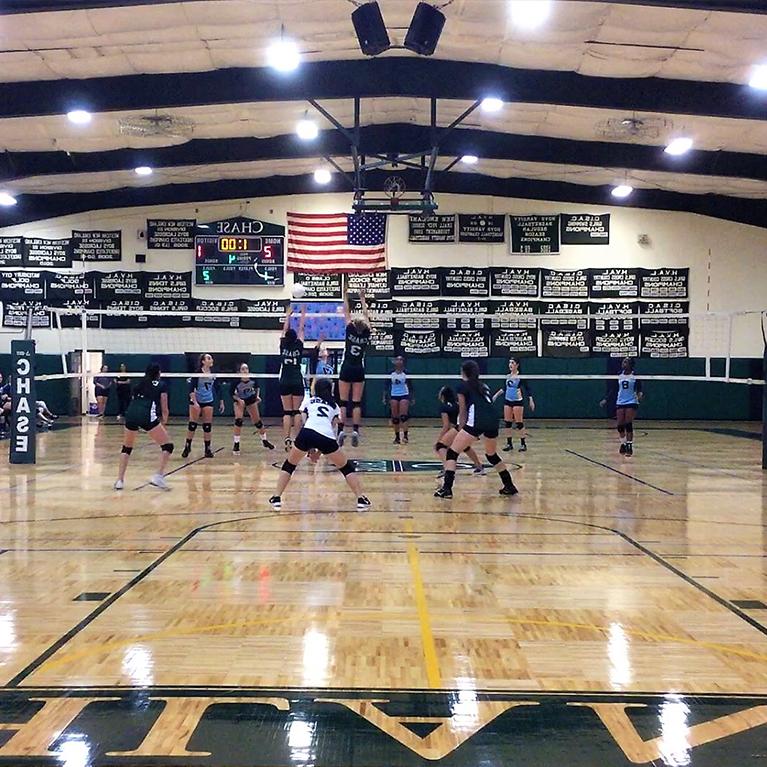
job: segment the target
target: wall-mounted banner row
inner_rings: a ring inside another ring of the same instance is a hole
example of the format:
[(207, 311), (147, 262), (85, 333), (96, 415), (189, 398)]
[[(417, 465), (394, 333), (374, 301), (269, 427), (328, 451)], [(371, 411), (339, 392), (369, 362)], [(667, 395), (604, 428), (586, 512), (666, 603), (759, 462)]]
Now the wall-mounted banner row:
[[(509, 297), (589, 299), (633, 299), (637, 298), (684, 299), (689, 298), (689, 268), (644, 269), (640, 268), (614, 268), (571, 270), (566, 271), (538, 268), (518, 267), (413, 267), (392, 267), (389, 271), (355, 276), (348, 281), (348, 290), (356, 293), (363, 285), (369, 295), (380, 297)], [(328, 275), (339, 279), (334, 285), (340, 286), (340, 275)]]
[[(531, 214), (527, 215), (509, 215), (510, 240), (510, 253), (515, 254), (559, 254), (561, 245), (610, 245), (610, 214)], [(505, 242), (505, 214), (440, 214), (426, 217), (415, 215), (409, 216), (409, 243), (501, 243)]]
[(58, 239), (50, 239), (35, 237), (0, 237), (0, 267), (33, 268), (71, 268), (74, 260), (98, 262), (120, 261), (122, 256), (121, 231), (88, 231), (74, 230), (70, 238)]

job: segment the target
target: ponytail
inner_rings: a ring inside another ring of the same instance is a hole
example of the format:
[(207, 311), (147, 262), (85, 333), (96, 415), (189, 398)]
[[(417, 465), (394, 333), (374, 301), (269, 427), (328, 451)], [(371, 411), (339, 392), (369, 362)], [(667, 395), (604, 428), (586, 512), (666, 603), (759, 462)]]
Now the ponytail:
[(480, 373), (478, 364), (473, 360), (469, 360), (464, 362), (461, 368), (462, 372), (466, 378), (466, 386), (472, 391), (478, 394), (482, 394), (482, 385), (479, 378)]

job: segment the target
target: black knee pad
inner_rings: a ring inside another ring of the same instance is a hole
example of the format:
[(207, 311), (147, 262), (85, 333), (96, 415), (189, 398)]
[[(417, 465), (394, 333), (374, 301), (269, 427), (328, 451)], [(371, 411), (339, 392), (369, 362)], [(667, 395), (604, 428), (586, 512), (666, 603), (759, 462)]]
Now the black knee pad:
[(434, 448), (435, 451), (438, 452), (441, 450), (448, 450), (447, 446), (442, 443), (438, 441), (438, 442), (435, 443)]
[(451, 448), (449, 447), (448, 446), (446, 456), (446, 460), (451, 461), (456, 461), (458, 458), (459, 456), (460, 455)]
[(489, 463), (494, 466), (500, 464), (502, 461), (501, 457), (496, 453), (492, 454), (486, 454), (486, 457)]
[(409, 419), (409, 415), (407, 414), (400, 416), (400, 421), (403, 423), (407, 423), (407, 422)]
[(132, 453), (133, 449), (134, 448), (130, 447), (123, 445), (122, 448), (121, 452), (124, 454), (129, 455)]
[(399, 424), (401, 419), (397, 417), (392, 417), (391, 422), (393, 423), (391, 424), (397, 425)]
[(192, 432), (196, 431), (198, 427), (198, 423), (193, 421), (189, 421), (188, 424), (188, 431)]
[(161, 446), (161, 451), (170, 454), (172, 454), (174, 450), (174, 444), (172, 443), (166, 443), (162, 445)]
[(362, 404), (362, 402), (360, 401), (352, 401), (352, 408), (361, 408)]
[(286, 459), (282, 465), (281, 470), (291, 475), (292, 475), (296, 468), (296, 465), (290, 462)]
[(347, 476), (350, 474), (355, 472), (356, 470), (355, 466), (353, 462), (349, 460), (347, 460), (346, 464), (339, 469), (343, 476)]
[(618, 433), (622, 436), (624, 435), (626, 431), (626, 427), (623, 425), (618, 425), (617, 428)]
[(262, 420), (260, 420), (254, 424), (255, 428), (261, 430), (259, 429), (263, 429), (264, 425)]
[(235, 418), (234, 421), (234, 426), (240, 428), (243, 426), (243, 419), (241, 418)]
[(518, 430), (522, 430), (526, 427), (524, 427), (524, 422), (518, 422), (515, 424), (515, 428)]
[(510, 429), (513, 427), (513, 421), (507, 420), (504, 421), (505, 428)]
[(207, 434), (209, 434), (212, 430), (212, 424), (210, 423), (204, 423), (202, 426), (202, 430)]

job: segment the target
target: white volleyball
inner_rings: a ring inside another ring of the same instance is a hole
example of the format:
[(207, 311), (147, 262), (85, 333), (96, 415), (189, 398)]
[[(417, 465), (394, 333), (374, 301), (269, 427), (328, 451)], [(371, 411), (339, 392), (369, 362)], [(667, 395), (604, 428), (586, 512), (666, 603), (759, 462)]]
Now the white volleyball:
[(292, 291), (292, 297), (297, 300), (303, 299), (306, 294), (306, 288), (303, 284), (299, 283), (294, 283)]

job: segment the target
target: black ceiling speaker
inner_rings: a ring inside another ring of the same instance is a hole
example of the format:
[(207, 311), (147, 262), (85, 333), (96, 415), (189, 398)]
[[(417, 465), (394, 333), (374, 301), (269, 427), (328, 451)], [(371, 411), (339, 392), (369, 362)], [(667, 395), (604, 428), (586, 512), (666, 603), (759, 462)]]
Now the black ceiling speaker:
[(378, 2), (370, 2), (358, 6), (352, 14), (352, 21), (362, 53), (369, 56), (375, 56), (387, 50), (391, 45)]
[(445, 16), (441, 11), (425, 2), (419, 2), (416, 8), (404, 41), (404, 47), (418, 54), (428, 56), (434, 53), (445, 23)]

